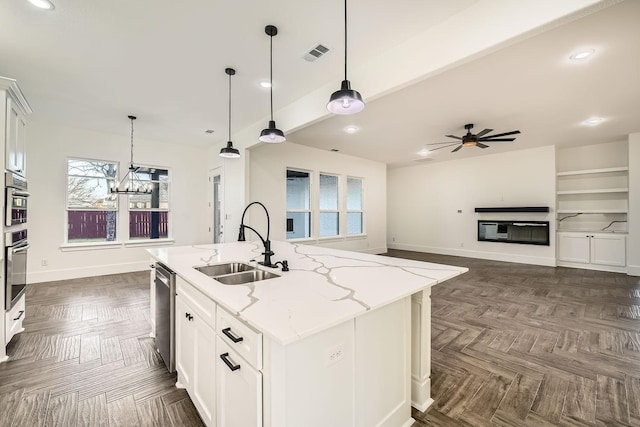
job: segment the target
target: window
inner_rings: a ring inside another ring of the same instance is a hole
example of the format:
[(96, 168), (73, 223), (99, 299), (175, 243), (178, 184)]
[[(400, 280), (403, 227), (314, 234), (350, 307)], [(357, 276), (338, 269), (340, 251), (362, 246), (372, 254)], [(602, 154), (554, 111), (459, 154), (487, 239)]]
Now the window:
[(363, 208), (363, 199), (362, 195), (363, 181), (359, 178), (347, 177), (347, 233), (348, 235), (364, 233), (363, 220), (364, 213)]
[(116, 241), (117, 219), (117, 200), (110, 197), (109, 190), (110, 186), (115, 184), (117, 173), (117, 163), (94, 160), (69, 159), (67, 166), (67, 233), (66, 238), (68, 243), (111, 241)]
[(129, 240), (151, 239), (168, 238), (169, 190), (169, 173), (167, 169), (154, 168), (150, 167), (140, 167), (137, 172), (139, 179), (151, 190), (151, 194), (138, 194), (129, 196)]
[(287, 239), (308, 238), (311, 236), (311, 219), (310, 196), (310, 172), (287, 169), (287, 174), (287, 229)]
[(319, 188), (319, 236), (322, 237), (339, 235), (339, 212), (338, 199), (338, 176), (321, 174), (320, 173), (319, 178), (320, 183)]

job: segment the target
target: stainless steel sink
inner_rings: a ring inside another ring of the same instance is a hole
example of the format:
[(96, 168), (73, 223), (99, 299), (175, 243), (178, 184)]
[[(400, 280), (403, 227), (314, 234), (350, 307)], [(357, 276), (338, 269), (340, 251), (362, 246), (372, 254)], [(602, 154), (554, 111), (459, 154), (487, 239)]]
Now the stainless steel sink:
[(255, 269), (254, 270), (231, 274), (214, 277), (214, 279), (226, 285), (239, 285), (280, 277), (279, 275), (267, 271)]
[(195, 267), (195, 269), (221, 283), (227, 285), (239, 285), (280, 277), (279, 275), (263, 270), (258, 269), (248, 264), (239, 262), (228, 263)]
[(243, 263), (239, 262), (233, 262), (224, 264), (210, 265), (197, 267), (193, 267), (197, 270), (207, 275), (207, 276), (214, 277), (229, 274), (242, 272), (251, 270), (255, 270), (256, 268), (248, 264)]

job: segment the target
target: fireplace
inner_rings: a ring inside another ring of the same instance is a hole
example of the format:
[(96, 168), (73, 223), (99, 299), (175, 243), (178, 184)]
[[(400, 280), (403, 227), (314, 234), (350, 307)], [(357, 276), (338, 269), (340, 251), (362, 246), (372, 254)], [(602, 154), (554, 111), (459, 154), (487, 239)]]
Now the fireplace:
[(478, 241), (483, 241), (524, 244), (539, 245), (550, 246), (549, 235), (549, 221), (543, 221), (487, 220), (478, 220)]

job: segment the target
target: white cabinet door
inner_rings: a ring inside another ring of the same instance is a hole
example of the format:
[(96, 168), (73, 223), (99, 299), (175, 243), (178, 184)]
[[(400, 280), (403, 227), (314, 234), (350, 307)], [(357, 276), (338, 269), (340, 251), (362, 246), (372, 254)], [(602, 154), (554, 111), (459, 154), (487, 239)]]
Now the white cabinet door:
[(24, 116), (9, 96), (7, 99), (7, 108), (6, 149), (6, 169), (24, 175), (26, 174), (26, 158), (25, 154), (26, 146), (26, 121)]
[(594, 234), (591, 238), (591, 262), (595, 264), (617, 266), (626, 266), (626, 238), (624, 235), (602, 234)]
[(216, 365), (214, 361), (216, 356), (215, 345), (216, 336), (214, 330), (201, 319), (199, 315), (194, 314), (193, 325), (196, 335), (193, 351), (195, 358), (191, 390), (188, 390), (199, 413), (204, 422), (207, 426), (212, 427), (216, 425), (216, 416), (215, 412), (216, 404)]
[(193, 350), (195, 346), (196, 332), (191, 319), (193, 314), (189, 307), (183, 300), (182, 296), (177, 294), (176, 299), (176, 369), (178, 373), (178, 380), (180, 384), (188, 390), (191, 388), (195, 369), (195, 354)]
[(582, 263), (590, 263), (590, 242), (589, 235), (585, 233), (558, 233), (558, 259), (562, 261)]
[(216, 390), (217, 402), (217, 425), (223, 427), (262, 427), (262, 378), (261, 373), (257, 371), (247, 362), (235, 353), (221, 338), (217, 337), (216, 345), (217, 349), (216, 363), (217, 367), (217, 386)]

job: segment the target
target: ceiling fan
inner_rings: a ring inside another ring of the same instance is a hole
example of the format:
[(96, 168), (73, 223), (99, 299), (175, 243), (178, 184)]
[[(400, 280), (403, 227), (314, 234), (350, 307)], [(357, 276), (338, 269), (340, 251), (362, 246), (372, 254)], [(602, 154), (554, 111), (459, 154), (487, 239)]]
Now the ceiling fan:
[(467, 134), (461, 137), (453, 135), (444, 135), (447, 137), (459, 140), (459, 142), (453, 141), (425, 144), (428, 145), (435, 145), (448, 144), (441, 147), (428, 150), (433, 151), (443, 148), (446, 148), (451, 146), (458, 145), (452, 152), (455, 152), (459, 150), (463, 147), (471, 147), (475, 146), (483, 149), (490, 147), (484, 142), (511, 142), (515, 140), (515, 138), (500, 138), (509, 135), (520, 134), (519, 130), (512, 131), (493, 135), (484, 136), (493, 131), (493, 129), (485, 129), (476, 134), (472, 134), (471, 129), (475, 126), (472, 124), (467, 124), (463, 127), (467, 130)]

